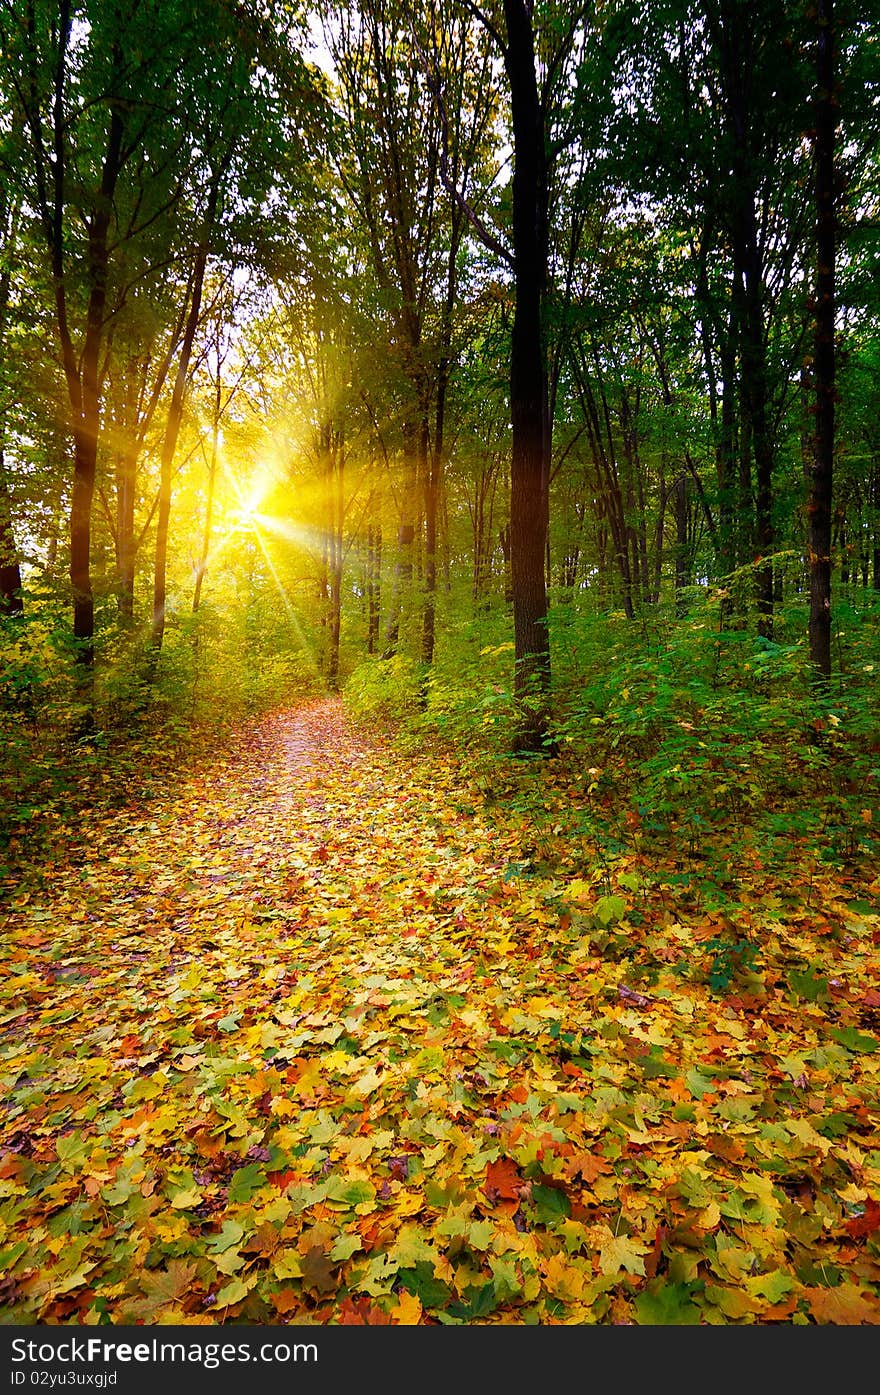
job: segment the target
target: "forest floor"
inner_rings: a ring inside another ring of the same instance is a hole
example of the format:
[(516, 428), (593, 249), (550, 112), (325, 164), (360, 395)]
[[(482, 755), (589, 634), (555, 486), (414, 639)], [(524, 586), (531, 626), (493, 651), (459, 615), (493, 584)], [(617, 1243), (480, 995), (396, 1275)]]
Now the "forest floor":
[(5, 1323), (880, 1323), (880, 922), (866, 874), (798, 867), (771, 876), (756, 857), (741, 875), (734, 920), (687, 897), (672, 848), (666, 865), (636, 853), (601, 866), (565, 834), (576, 791), (563, 765), (521, 775), (545, 789), (546, 833), (526, 827), (516, 798), (482, 796), (439, 751), (408, 752), (351, 724), (331, 699), (265, 719), (228, 750), (141, 805), (101, 810), (55, 844), (55, 860), (11, 888), (6, 909), (0, 1063), (5, 1110), (0, 1136), (0, 1317)]

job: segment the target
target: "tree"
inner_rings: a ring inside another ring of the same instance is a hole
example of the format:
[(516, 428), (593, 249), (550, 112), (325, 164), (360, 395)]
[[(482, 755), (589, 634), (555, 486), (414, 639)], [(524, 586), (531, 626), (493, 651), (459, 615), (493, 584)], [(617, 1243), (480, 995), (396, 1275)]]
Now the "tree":
[(815, 341), (813, 375), (815, 391), (815, 419), (808, 513), (808, 554), (810, 581), (809, 656), (819, 678), (827, 682), (831, 672), (831, 536), (835, 431), (835, 248), (836, 236), (835, 183), (836, 78), (833, 0), (817, 0), (816, 116), (814, 143), (817, 265), (815, 303)]
[[(13, 260), (16, 252), (20, 214), (19, 200), (5, 182), (0, 188), (0, 375), (0, 485), (0, 616), (22, 614), (23, 607), (21, 570), (14, 532), (12, 504), (7, 475), (5, 452), (7, 420), (7, 394), (10, 385), (7, 370), (7, 327), (9, 318)], [(8, 161), (18, 143), (13, 139), (9, 143), (13, 150), (4, 152)]]

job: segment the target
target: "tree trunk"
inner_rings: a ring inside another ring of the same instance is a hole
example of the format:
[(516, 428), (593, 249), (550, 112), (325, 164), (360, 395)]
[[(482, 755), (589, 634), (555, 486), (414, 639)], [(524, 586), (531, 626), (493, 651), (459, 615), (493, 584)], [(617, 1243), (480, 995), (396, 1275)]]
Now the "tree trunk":
[(381, 553), (382, 547), (381, 524), (369, 524), (367, 538), (367, 653), (373, 655), (378, 648), (380, 625), (381, 593)]
[[(5, 465), (5, 413), (0, 409), (0, 616), (20, 615), (23, 611), (21, 572), (13, 525), (12, 506)], [(5, 350), (6, 324), (11, 284), (11, 267), (18, 226), (18, 204), (6, 205), (4, 191), (0, 188), (0, 226), (3, 232), (3, 268), (0, 277), (0, 351)]]
[(218, 365), (215, 387), (212, 422), (211, 451), (208, 462), (206, 505), (201, 552), (197, 567), (192, 604), (192, 613), (197, 614), (200, 607), (202, 590), (210, 554), (219, 442), (219, 429), (221, 410), (222, 382)]
[(221, 182), (231, 156), (227, 156), (214, 173), (208, 196), (202, 241), (197, 248), (192, 278), (190, 308), (184, 332), (160, 456), (160, 483), (156, 538), (152, 625), (148, 679), (152, 681), (164, 637), (166, 618), (167, 557), (171, 502), (172, 465), (183, 414), (191, 354), (200, 315), (205, 273), (208, 259), (210, 237), (217, 211)]
[(687, 476), (682, 472), (677, 478), (673, 486), (673, 501), (676, 529), (675, 562), (675, 591), (676, 599), (675, 608), (677, 616), (682, 617), (688, 612), (684, 596), (684, 589), (689, 583), (688, 567), (689, 553), (687, 494)]
[(817, 263), (814, 360), (815, 416), (808, 511), (808, 553), (810, 586), (809, 651), (816, 679), (825, 684), (831, 674), (831, 535), (835, 417), (835, 355), (834, 330), (835, 253), (834, 155), (836, 122), (833, 0), (817, 0), (818, 41), (817, 60), (817, 91), (814, 152), (817, 229)]
[(118, 591), (117, 603), (120, 615), (131, 622), (134, 614), (134, 586), (136, 550), (135, 541), (135, 500), (136, 454), (126, 446), (119, 454), (117, 461), (116, 556)]
[(518, 728), (514, 740), (517, 750), (537, 752), (545, 748), (550, 680), (550, 656), (545, 569), (545, 552), (549, 518), (549, 476), (550, 442), (546, 345), (543, 321), (543, 303), (548, 267), (548, 197), (544, 118), (537, 85), (531, 7), (525, 0), (503, 0), (507, 40), (505, 63), (510, 84), (513, 134), (513, 244), (516, 305), (512, 330), (510, 376), (512, 441), (511, 472), (510, 538), (515, 654), (515, 696), (518, 707)]
[(417, 491), (417, 456), (418, 428), (409, 423), (404, 425), (404, 476), (402, 509), (398, 530), (396, 563), (382, 658), (388, 660), (396, 654), (400, 638), (400, 621), (405, 597), (411, 592), (414, 559), (416, 499)]
[(874, 590), (880, 591), (880, 464), (875, 456), (871, 477), (871, 493), (872, 541), (871, 545), (872, 557), (872, 586)]
[(5, 472), (2, 443), (0, 438), (0, 617), (23, 614), (22, 582), (12, 523), (11, 504)]

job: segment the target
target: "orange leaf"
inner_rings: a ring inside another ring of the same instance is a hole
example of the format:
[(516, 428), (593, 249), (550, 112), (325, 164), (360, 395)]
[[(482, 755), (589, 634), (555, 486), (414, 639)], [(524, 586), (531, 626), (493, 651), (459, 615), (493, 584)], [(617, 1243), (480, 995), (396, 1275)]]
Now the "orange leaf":
[(501, 1199), (512, 1200), (518, 1197), (521, 1180), (516, 1163), (508, 1158), (502, 1158), (487, 1165), (484, 1191), (489, 1201), (495, 1201)]
[(836, 1288), (807, 1288), (805, 1292), (813, 1315), (817, 1323), (825, 1324), (846, 1325), (877, 1324), (880, 1320), (880, 1302), (872, 1295), (851, 1283), (845, 1283)]
[(299, 1305), (301, 1301), (296, 1292), (291, 1288), (281, 1290), (277, 1293), (272, 1295), (272, 1302), (277, 1312), (281, 1314), (285, 1314), (291, 1311)]
[(391, 1325), (391, 1317), (374, 1306), (368, 1298), (364, 1297), (353, 1300), (348, 1296), (340, 1304), (339, 1325)]
[(611, 1172), (611, 1164), (603, 1157), (584, 1150), (576, 1153), (566, 1165), (564, 1170), (566, 1176), (572, 1178), (579, 1175), (588, 1185), (592, 1184), (599, 1175)]
[(880, 1206), (875, 1199), (869, 1197), (866, 1202), (864, 1213), (852, 1219), (845, 1224), (845, 1228), (849, 1235), (855, 1238), (869, 1235), (880, 1228)]

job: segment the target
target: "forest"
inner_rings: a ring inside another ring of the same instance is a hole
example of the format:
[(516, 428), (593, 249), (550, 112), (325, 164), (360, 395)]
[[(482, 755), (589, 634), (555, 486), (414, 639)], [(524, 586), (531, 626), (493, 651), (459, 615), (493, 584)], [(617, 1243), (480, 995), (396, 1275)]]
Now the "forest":
[(0, 1325), (867, 1325), (880, 1322), (880, 9), (866, 0), (0, 0), (0, 1081)]

